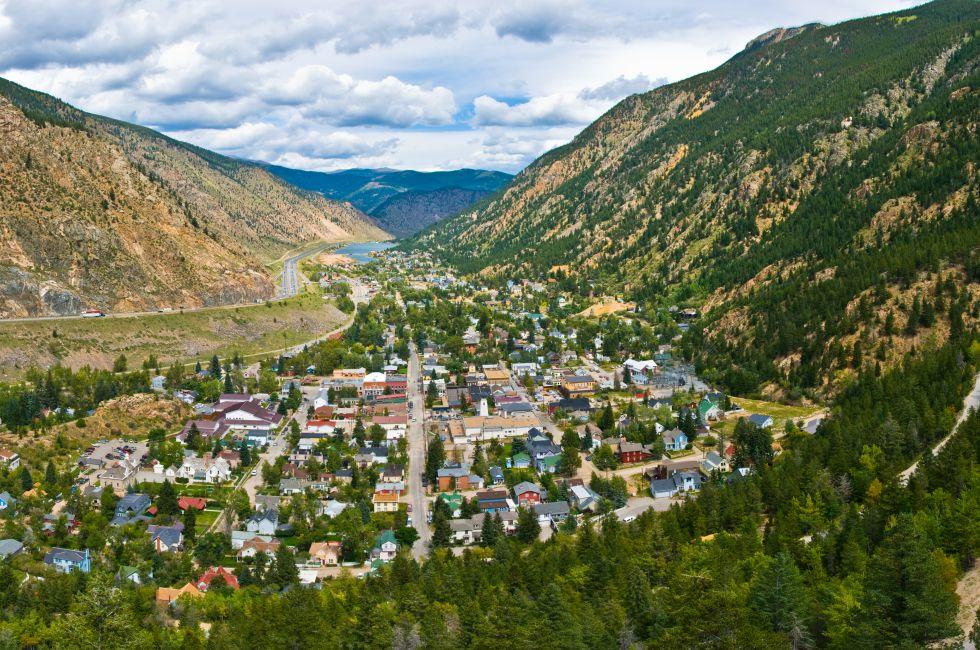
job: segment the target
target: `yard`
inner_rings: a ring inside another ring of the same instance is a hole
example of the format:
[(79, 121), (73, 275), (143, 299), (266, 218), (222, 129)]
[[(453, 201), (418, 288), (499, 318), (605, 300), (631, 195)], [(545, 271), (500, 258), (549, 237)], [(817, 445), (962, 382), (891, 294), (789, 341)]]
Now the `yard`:
[(197, 513), (195, 531), (197, 535), (204, 534), (217, 518), (220, 514), (221, 511), (217, 509), (208, 508)]

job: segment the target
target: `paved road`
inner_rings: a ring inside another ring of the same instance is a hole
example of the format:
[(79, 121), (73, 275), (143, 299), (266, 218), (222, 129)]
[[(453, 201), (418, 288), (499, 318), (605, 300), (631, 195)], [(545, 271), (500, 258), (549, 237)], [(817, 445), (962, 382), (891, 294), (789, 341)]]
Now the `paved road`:
[(412, 405), (407, 433), (409, 461), (408, 474), (408, 496), (413, 524), (420, 534), (412, 550), (415, 559), (421, 559), (427, 556), (430, 549), (431, 533), (427, 518), (427, 504), (422, 479), (425, 467), (426, 441), (424, 430), (424, 397), (421, 388), (421, 370), (419, 358), (415, 344), (411, 341), (408, 371), (408, 386), (407, 397)]
[(280, 289), (277, 298), (286, 298), (294, 296), (299, 292), (299, 283), (298, 262), (305, 255), (296, 255), (285, 260), (282, 271), (280, 275)]
[[(948, 435), (932, 448), (932, 453), (935, 457), (951, 438), (959, 426), (968, 416), (971, 410), (980, 409), (980, 373), (976, 375), (974, 386), (970, 393), (966, 394), (961, 412), (949, 435)], [(899, 479), (902, 484), (907, 484), (910, 477), (914, 474), (918, 467), (919, 461), (916, 462), (899, 474)]]

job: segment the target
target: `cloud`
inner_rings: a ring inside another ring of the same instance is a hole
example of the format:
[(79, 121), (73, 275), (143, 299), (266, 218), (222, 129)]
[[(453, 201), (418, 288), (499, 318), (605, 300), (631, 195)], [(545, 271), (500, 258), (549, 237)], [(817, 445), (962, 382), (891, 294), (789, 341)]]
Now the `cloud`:
[(511, 36), (532, 43), (549, 43), (558, 35), (569, 30), (573, 23), (571, 7), (564, 3), (537, 3), (531, 2), (502, 13), (492, 22), (496, 32), (500, 37)]
[(431, 126), (450, 124), (457, 109), (453, 93), (445, 87), (428, 88), (403, 82), (392, 75), (379, 81), (357, 80), (349, 75), (337, 73), (324, 65), (310, 65), (297, 70), (281, 84), (267, 83), (260, 96), (271, 105), (295, 106), (303, 115), (341, 126), (362, 125), (381, 125), (407, 127), (421, 125)]
[(643, 93), (665, 84), (669, 81), (664, 76), (652, 80), (642, 74), (631, 78), (626, 77), (622, 75), (595, 88), (588, 88), (579, 92), (578, 97), (584, 100), (610, 100), (617, 101), (632, 94)]
[(519, 103), (512, 104), (484, 95), (476, 98), (473, 103), (473, 122), (478, 125), (489, 126), (534, 127), (568, 125), (584, 125), (593, 121), (625, 96), (646, 91), (666, 83), (666, 78), (650, 79), (644, 74), (629, 78), (622, 75), (595, 88), (586, 88), (576, 93), (559, 93), (535, 97)]

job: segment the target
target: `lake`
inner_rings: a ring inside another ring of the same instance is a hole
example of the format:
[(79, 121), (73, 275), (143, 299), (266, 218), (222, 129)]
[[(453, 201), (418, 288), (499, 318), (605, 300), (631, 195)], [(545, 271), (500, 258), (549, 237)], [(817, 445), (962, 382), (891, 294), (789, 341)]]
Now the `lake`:
[(366, 264), (376, 260), (370, 254), (377, 251), (382, 251), (394, 247), (396, 244), (392, 242), (363, 242), (361, 243), (353, 243), (342, 247), (334, 252), (340, 255), (346, 255), (359, 263)]

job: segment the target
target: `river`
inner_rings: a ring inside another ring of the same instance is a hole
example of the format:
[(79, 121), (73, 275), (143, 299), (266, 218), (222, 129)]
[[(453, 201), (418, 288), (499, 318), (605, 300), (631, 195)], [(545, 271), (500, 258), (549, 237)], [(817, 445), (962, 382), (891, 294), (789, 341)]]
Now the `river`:
[(334, 251), (336, 254), (348, 256), (357, 262), (362, 264), (366, 264), (376, 260), (370, 254), (377, 251), (382, 251), (393, 247), (397, 244), (393, 242), (363, 242), (359, 243), (348, 244)]

